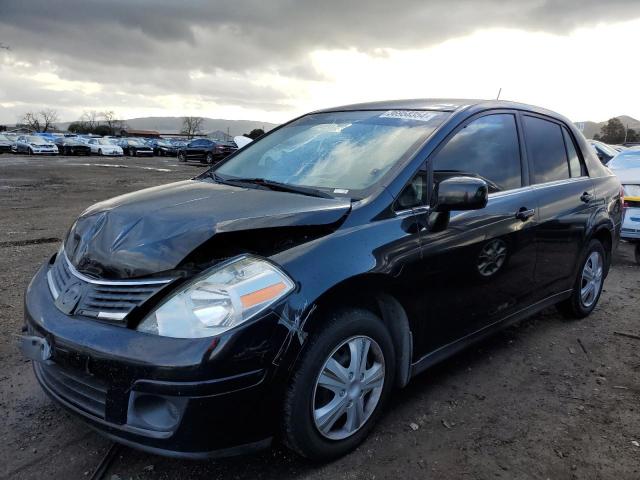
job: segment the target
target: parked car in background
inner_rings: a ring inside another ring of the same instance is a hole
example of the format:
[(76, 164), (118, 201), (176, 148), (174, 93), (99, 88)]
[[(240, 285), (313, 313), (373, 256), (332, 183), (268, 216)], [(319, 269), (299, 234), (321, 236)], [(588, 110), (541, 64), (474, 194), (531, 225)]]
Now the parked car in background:
[(603, 165), (607, 165), (610, 160), (616, 155), (618, 154), (618, 151), (609, 145), (605, 143), (598, 141), (594, 140), (590, 140), (590, 143), (594, 150), (597, 156), (600, 160)]
[(628, 147), (621, 145), (609, 145), (610, 147), (618, 152), (620, 152), (628, 149)]
[(355, 449), (370, 433), (394, 391), (431, 366), (515, 322), (554, 305), (568, 318), (585, 318), (596, 308), (620, 233), (623, 197), (619, 180), (602, 164), (569, 119), (542, 108), (502, 101), (402, 100), (345, 106), (310, 113), (272, 130), (196, 178), (127, 194), (88, 207), (71, 227), (57, 253), (44, 262), (25, 291), (23, 353), (33, 361), (36, 378), (48, 395), (113, 440), (158, 454), (195, 458), (257, 450), (278, 437), (301, 455), (318, 460), (334, 458)]
[(122, 147), (113, 143), (112, 140), (105, 138), (92, 138), (87, 141), (87, 144), (90, 148), (92, 153), (102, 156), (120, 156), (124, 155)]
[(188, 160), (198, 160), (203, 163), (212, 164), (220, 161), (237, 150), (237, 146), (233, 143), (222, 142), (204, 138), (193, 140), (183, 147), (178, 150), (178, 160), (184, 162)]
[(11, 148), (14, 141), (5, 135), (1, 133), (0, 134), (0, 153), (9, 153), (11, 152)]
[(118, 145), (122, 148), (124, 155), (131, 156), (153, 156), (153, 150), (150, 146), (146, 144), (144, 140), (137, 138), (124, 138), (119, 141)]
[(18, 137), (12, 147), (12, 152), (17, 153), (23, 153), (31, 155), (58, 155), (58, 149), (55, 143), (51, 142), (40, 136), (34, 135), (24, 135)]
[(635, 256), (636, 262), (640, 264), (640, 150), (629, 149), (620, 153), (611, 160), (607, 165), (620, 181), (624, 190), (624, 206), (625, 208), (624, 219), (621, 232), (621, 237), (625, 240), (635, 243)]
[(151, 139), (146, 142), (153, 149), (154, 155), (161, 156), (177, 156), (178, 147), (168, 140), (162, 139)]
[(53, 133), (49, 132), (37, 132), (32, 135), (34, 135), (40, 137), (48, 141), (53, 143), (57, 137), (57, 135)]
[(234, 142), (238, 148), (242, 148), (247, 145), (253, 141), (253, 139), (242, 135), (240, 135), (234, 137)]
[(90, 155), (91, 151), (90, 147), (85, 143), (80, 141), (76, 138), (72, 137), (57, 137), (55, 140), (55, 144), (57, 145), (59, 153), (62, 155)]

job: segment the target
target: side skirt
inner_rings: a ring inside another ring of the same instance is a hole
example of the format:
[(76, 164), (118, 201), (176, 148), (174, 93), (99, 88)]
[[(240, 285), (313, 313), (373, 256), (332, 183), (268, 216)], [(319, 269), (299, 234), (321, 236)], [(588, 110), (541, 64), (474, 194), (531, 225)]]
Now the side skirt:
[(478, 342), (492, 335), (506, 327), (523, 319), (527, 318), (544, 309), (570, 297), (572, 290), (567, 290), (551, 296), (527, 307), (504, 318), (486, 326), (479, 330), (448, 344), (441, 347), (427, 354), (412, 364), (411, 369), (411, 377), (416, 376), (436, 364), (450, 357), (473, 344)]

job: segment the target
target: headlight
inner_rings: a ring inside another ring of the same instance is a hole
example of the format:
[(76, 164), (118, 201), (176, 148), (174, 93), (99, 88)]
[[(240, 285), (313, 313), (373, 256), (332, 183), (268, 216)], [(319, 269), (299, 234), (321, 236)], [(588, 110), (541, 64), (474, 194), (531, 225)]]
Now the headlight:
[(245, 322), (256, 315), (293, 290), (295, 284), (283, 272), (267, 261), (253, 257), (241, 257), (226, 264), (210, 269), (162, 303), (140, 323), (137, 330), (164, 336), (178, 338), (199, 338), (217, 335)]

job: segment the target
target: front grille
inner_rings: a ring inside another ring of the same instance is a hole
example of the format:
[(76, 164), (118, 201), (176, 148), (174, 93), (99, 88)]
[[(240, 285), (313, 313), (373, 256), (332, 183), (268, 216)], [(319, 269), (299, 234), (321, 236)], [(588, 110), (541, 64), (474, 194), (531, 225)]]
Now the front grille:
[(66, 401), (94, 416), (104, 419), (107, 394), (108, 387), (106, 383), (95, 377), (80, 371), (64, 367), (54, 364), (43, 364), (39, 362), (34, 362), (34, 367), (42, 381), (49, 389)]
[(122, 321), (135, 308), (141, 305), (154, 295), (168, 283), (171, 279), (157, 280), (142, 280), (104, 281), (90, 279), (74, 271), (62, 249), (47, 275), (50, 290), (58, 308), (66, 314), (75, 314), (113, 321)]

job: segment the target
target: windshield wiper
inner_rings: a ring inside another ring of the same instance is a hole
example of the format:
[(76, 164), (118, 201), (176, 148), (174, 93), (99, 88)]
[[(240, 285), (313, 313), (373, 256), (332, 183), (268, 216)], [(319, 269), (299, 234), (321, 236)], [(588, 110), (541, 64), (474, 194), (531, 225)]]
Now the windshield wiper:
[(278, 191), (297, 193), (305, 195), (323, 198), (336, 198), (331, 195), (320, 190), (308, 187), (293, 185), (276, 181), (263, 178), (222, 178), (218, 175), (212, 172), (212, 178), (219, 182), (234, 185), (256, 185), (267, 188), (271, 190)]

